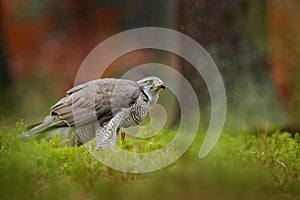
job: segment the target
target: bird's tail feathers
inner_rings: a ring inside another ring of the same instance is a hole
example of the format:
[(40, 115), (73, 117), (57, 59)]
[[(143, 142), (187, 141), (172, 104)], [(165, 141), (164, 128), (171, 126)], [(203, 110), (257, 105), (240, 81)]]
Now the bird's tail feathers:
[(18, 135), (19, 139), (20, 139), (24, 141), (28, 141), (30, 138), (38, 136), (45, 131), (60, 125), (61, 121), (57, 116), (47, 116), (42, 123), (39, 124), (35, 126), (29, 130), (25, 132), (19, 136)]

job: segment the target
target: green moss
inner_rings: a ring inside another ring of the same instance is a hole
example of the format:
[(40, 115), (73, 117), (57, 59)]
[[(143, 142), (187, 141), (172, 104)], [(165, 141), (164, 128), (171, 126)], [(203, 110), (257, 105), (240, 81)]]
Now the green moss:
[[(0, 199), (110, 199), (167, 199), (283, 199), (295, 199), (300, 198), (299, 192), (300, 184), (299, 180), (300, 174), (300, 138), (298, 133), (293, 137), (288, 133), (276, 132), (267, 137), (263, 134), (253, 135), (243, 132), (237, 136), (233, 136), (223, 133), (213, 152), (201, 161), (197, 155), (202, 142), (203, 135), (199, 134), (190, 148), (183, 156), (170, 166), (155, 172), (144, 174), (132, 174), (120, 172), (106, 167), (92, 156), (84, 147), (67, 147), (56, 138), (48, 142), (44, 140), (37, 141), (33, 140), (25, 143), (18, 140), (17, 136), (25, 130), (22, 120), (13, 129), (3, 128), (0, 132)], [(123, 144), (119, 141), (118, 145), (122, 148), (130, 151), (143, 152), (155, 151), (169, 143), (175, 136), (175, 132), (165, 130), (152, 138), (141, 140), (127, 136)]]

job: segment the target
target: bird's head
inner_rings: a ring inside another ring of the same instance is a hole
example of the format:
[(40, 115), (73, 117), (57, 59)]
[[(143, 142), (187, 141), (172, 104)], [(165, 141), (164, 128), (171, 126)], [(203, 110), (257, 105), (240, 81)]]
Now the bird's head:
[(147, 77), (136, 82), (140, 85), (139, 86), (143, 89), (143, 91), (147, 93), (148, 95), (153, 96), (157, 94), (158, 94), (161, 89), (165, 89), (165, 85), (163, 81), (159, 78), (154, 76), (151, 76)]

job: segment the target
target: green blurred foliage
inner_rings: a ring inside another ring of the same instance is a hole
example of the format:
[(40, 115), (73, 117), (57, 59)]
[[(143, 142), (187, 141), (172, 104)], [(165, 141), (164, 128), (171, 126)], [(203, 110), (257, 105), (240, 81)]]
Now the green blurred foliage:
[[(49, 142), (32, 140), (26, 143), (20, 141), (15, 137), (23, 132), (25, 127), (21, 120), (14, 129), (2, 128), (0, 136), (0, 199), (121, 199), (236, 199), (300, 199), (299, 193), (300, 161), (300, 138), (298, 133), (293, 137), (288, 133), (275, 132), (269, 136), (261, 132), (255, 135), (245, 132), (235, 137), (224, 133), (211, 154), (202, 160), (198, 159), (197, 155), (203, 138), (200, 133), (188, 151), (178, 160), (166, 168), (155, 172), (144, 174), (132, 174), (116, 171), (103, 165), (90, 154), (84, 147), (67, 147), (59, 141), (59, 138), (55, 138)], [(167, 144), (175, 134), (166, 130), (163, 134), (158, 136), (155, 141), (151, 139), (136, 141), (132, 138), (126, 138), (124, 145), (119, 142), (120, 147), (129, 150), (134, 144), (136, 151), (151, 151)], [(148, 149), (150, 142), (153, 148)]]
[(44, 116), (48, 115), (50, 111), (49, 109), (58, 99), (64, 95), (66, 89), (62, 89), (60, 85), (64, 85), (63, 80), (55, 78), (50, 76), (46, 77), (42, 76), (33, 76), (21, 81), (17, 81), (6, 90), (0, 92), (1, 97), (0, 100), (0, 106), (1, 120), (0, 124), (5, 124), (8, 126), (12, 126), (21, 119), (26, 119), (26, 124), (35, 124), (42, 121)]

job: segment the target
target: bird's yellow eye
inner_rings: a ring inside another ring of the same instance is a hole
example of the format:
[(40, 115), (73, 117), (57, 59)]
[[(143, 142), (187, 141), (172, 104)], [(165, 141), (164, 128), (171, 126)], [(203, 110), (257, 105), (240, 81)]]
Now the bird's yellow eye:
[(154, 82), (152, 80), (148, 80), (146, 83), (148, 85), (150, 85)]

